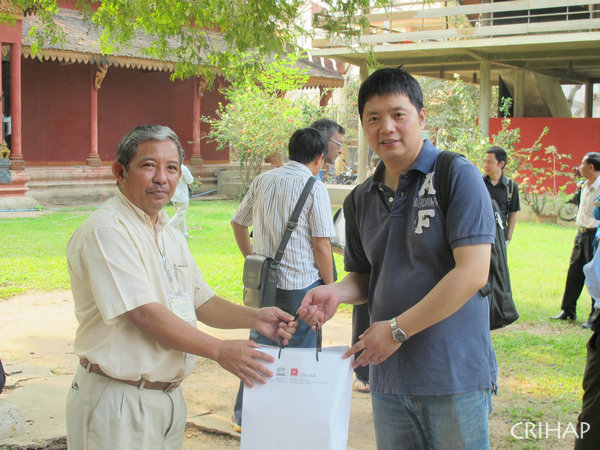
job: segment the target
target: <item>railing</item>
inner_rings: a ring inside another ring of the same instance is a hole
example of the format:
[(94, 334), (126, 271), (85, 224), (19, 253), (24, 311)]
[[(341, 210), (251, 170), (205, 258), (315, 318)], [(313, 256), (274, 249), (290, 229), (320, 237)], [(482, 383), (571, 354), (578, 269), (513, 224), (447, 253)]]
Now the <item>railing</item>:
[(357, 37), (346, 39), (328, 39), (322, 30), (316, 29), (318, 38), (313, 41), (313, 48), (323, 48), (344, 46), (375, 45), (428, 42), (447, 42), (466, 39), (475, 39), (585, 32), (600, 31), (600, 1), (566, 0), (518, 0), (489, 3), (481, 3), (477, 0), (463, 0), (459, 2), (430, 2), (419, 1), (396, 3), (387, 11), (374, 11), (364, 16), (371, 25)]

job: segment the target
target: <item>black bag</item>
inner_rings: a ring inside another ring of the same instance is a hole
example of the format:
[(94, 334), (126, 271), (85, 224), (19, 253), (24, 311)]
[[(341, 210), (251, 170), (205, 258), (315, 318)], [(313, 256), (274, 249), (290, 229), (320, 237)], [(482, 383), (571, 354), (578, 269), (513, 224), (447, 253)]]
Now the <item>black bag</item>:
[(274, 306), (276, 302), (276, 298), (278, 271), (283, 254), (292, 233), (296, 227), (299, 216), (302, 209), (316, 179), (311, 176), (307, 181), (301, 194), (289, 219), (278, 249), (274, 258), (269, 257), (257, 254), (248, 255), (245, 260), (243, 275), (244, 292), (243, 301), (246, 306), (262, 308), (263, 307)]
[[(513, 300), (508, 265), (504, 228), (500, 211), (497, 203), (491, 199), (496, 225), (495, 241), (492, 247), (490, 266), (490, 272), (486, 286), (479, 291), (483, 296), (487, 295), (490, 307), (490, 330), (503, 327), (512, 323), (517, 320), (519, 316)], [(445, 216), (448, 211), (451, 182), (451, 173), (455, 159), (461, 155), (454, 152), (442, 151), (435, 162), (434, 187), (438, 204)]]
[(4, 387), (6, 382), (6, 377), (5, 372), (0, 359), (0, 393), (2, 393)]
[(247, 255), (244, 264), (243, 276), (244, 292), (243, 301), (246, 306), (257, 308), (275, 305), (277, 286), (277, 276), (279, 264), (272, 258), (257, 254)]

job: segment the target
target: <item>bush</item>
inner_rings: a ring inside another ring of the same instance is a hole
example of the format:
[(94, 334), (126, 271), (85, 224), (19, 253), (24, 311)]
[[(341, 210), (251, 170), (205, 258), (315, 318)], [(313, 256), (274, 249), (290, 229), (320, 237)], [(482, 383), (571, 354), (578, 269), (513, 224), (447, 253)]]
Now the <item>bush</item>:
[(245, 194), (252, 179), (260, 173), (264, 162), (269, 158), (275, 164), (281, 163), (291, 135), (297, 129), (309, 126), (313, 121), (322, 116), (323, 112), (319, 105), (304, 99), (289, 99), (284, 97), (285, 92), (298, 89), (306, 83), (308, 75), (294, 65), (300, 55), (288, 55), (284, 57), (277, 57), (271, 62), (257, 61), (256, 69), (252, 71), (240, 71), (233, 67), (226, 73), (232, 81), (230, 86), (221, 91), (228, 102), (218, 104), (217, 118), (202, 118), (212, 126), (206, 138), (218, 144), (218, 149), (229, 151), (231, 160), (237, 160), (242, 184), (241, 197)]

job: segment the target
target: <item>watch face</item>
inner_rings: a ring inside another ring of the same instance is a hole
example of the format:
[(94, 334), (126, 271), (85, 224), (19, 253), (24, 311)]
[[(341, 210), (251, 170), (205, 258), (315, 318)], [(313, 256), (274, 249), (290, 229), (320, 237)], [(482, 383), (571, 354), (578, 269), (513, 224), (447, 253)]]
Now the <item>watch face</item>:
[(396, 320), (396, 318), (395, 317), (390, 320), (390, 325), (392, 333), (392, 336), (394, 340), (400, 343), (402, 343), (407, 340), (407, 337), (405, 333), (402, 329), (398, 327)]
[(406, 336), (404, 332), (400, 329), (398, 328), (394, 330), (393, 331), (393, 339), (398, 342), (401, 343), (405, 341), (406, 341)]

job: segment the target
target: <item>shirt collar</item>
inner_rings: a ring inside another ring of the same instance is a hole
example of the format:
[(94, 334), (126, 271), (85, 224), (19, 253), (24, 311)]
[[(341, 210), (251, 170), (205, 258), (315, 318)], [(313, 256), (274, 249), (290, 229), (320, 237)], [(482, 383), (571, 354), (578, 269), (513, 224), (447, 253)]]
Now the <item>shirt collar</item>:
[[(433, 146), (429, 139), (425, 139), (422, 147), (415, 161), (408, 171), (417, 171), (425, 174), (431, 172), (434, 167), (436, 159), (440, 152), (440, 150)], [(383, 176), (385, 168), (385, 164), (382, 160), (378, 165), (373, 175), (369, 181), (369, 189), (378, 188), (379, 184), (383, 182)]]
[(286, 165), (292, 168), (306, 172), (306, 174), (311, 175), (309, 176), (314, 176), (308, 167), (305, 165), (296, 161), (290, 160)]
[(130, 201), (122, 192), (118, 187), (115, 194), (115, 197), (122, 201), (125, 205), (131, 209), (145, 224), (156, 230), (157, 234), (165, 227), (169, 220), (168, 216), (163, 210), (159, 211), (156, 224), (153, 224), (148, 214), (142, 210)]
[(597, 190), (599, 190), (600, 188), (600, 174), (591, 185), (590, 185), (592, 189)]
[[(502, 173), (499, 183), (505, 185), (503, 186), (508, 186), (508, 178), (503, 174)], [(488, 175), (484, 175), (484, 180), (488, 181), (491, 184), (493, 184), (490, 177)]]

